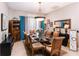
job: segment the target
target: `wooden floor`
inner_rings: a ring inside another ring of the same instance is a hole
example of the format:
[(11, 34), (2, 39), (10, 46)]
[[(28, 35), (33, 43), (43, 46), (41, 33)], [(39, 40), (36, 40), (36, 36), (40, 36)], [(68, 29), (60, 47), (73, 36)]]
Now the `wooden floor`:
[[(11, 56), (28, 56), (27, 53), (26, 49), (25, 49), (23, 41), (19, 41), (15, 43), (14, 44), (11, 52)], [(66, 47), (63, 47), (62, 45), (61, 56), (79, 56), (79, 51), (75, 52), (71, 51)], [(38, 54), (35, 56), (44, 56), (42, 54)]]

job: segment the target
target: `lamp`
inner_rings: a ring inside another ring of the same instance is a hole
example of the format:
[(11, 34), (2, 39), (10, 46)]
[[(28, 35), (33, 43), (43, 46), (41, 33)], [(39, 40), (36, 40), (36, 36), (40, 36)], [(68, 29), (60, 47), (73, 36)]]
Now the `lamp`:
[(42, 2), (38, 2), (39, 6), (38, 10), (41, 15), (42, 10), (41, 5), (42, 7)]
[(69, 25), (67, 24), (65, 24), (64, 28), (67, 29), (69, 28)]

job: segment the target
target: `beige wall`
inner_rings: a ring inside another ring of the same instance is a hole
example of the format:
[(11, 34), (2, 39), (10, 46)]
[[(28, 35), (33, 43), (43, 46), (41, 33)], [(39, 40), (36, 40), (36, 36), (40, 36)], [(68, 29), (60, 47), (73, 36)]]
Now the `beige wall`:
[(57, 10), (53, 12), (52, 12), (46, 16), (52, 21), (59, 20), (67, 19), (71, 19), (71, 27), (72, 29), (76, 29), (79, 30), (79, 21), (78, 23), (79, 19), (79, 3), (74, 3), (72, 4), (67, 6), (63, 8)]
[[(8, 16), (8, 6), (7, 8), (6, 3), (0, 2), (0, 44), (2, 41), (2, 34), (5, 33), (3, 32), (8, 33), (8, 29), (4, 31), (1, 31), (1, 13), (2, 13), (7, 16)], [(6, 21), (7, 21), (7, 20), (6, 19)]]

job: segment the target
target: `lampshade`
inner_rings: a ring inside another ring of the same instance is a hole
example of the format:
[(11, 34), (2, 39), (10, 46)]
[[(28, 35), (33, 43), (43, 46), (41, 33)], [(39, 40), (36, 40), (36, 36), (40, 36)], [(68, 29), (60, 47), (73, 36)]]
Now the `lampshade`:
[(67, 24), (65, 24), (64, 28), (67, 29), (69, 28), (69, 25)]

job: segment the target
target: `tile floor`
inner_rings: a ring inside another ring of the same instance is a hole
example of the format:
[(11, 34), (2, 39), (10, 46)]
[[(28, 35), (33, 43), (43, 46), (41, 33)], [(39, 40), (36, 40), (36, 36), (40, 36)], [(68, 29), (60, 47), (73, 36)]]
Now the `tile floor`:
[[(23, 42), (24, 41), (19, 41), (13, 44), (15, 45), (13, 46), (11, 56), (27, 56), (27, 52), (26, 54), (27, 50), (26, 52)], [(70, 51), (67, 47), (63, 47), (62, 45), (62, 49), (61, 56), (79, 56), (79, 51), (75, 52), (74, 51)]]
[(23, 42), (24, 41), (19, 41), (15, 43), (14, 43), (13, 47), (11, 53), (12, 51), (11, 56), (26, 56), (27, 55), (26, 52)]

